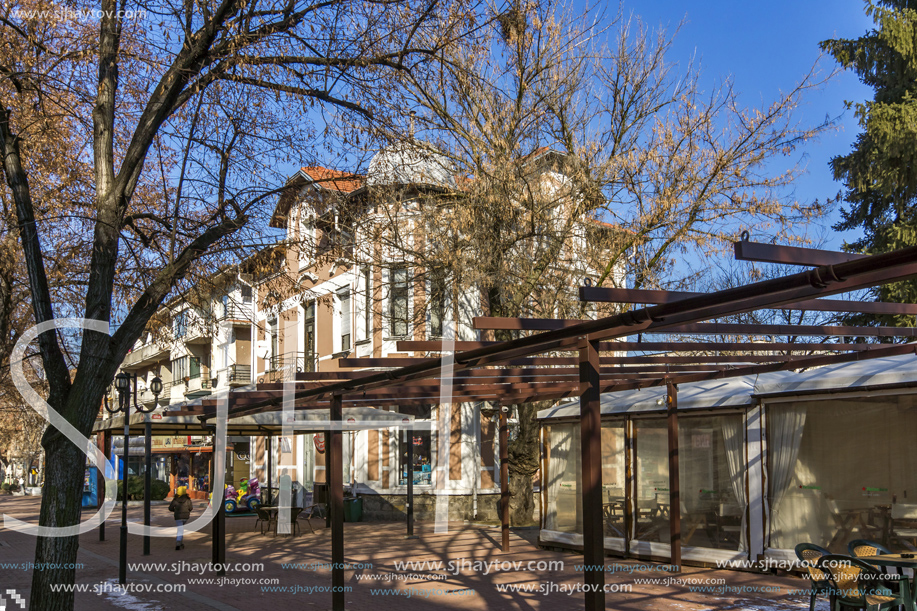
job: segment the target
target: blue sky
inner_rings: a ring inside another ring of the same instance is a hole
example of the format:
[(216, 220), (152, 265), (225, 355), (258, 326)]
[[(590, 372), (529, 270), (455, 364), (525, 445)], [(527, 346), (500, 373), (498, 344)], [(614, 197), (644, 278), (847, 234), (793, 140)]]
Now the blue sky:
[[(818, 42), (831, 38), (856, 38), (874, 26), (865, 14), (863, 0), (773, 0), (766, 2), (643, 0), (625, 0), (622, 5), (625, 14), (638, 16), (651, 28), (662, 26), (671, 32), (684, 20), (668, 59), (685, 66), (694, 55), (702, 68), (705, 82), (711, 84), (730, 76), (744, 104), (754, 106), (773, 99), (779, 91), (792, 88), (820, 56)], [(851, 72), (842, 72), (819, 91), (809, 94), (796, 116), (806, 124), (817, 124), (827, 116), (840, 118), (837, 129), (806, 145), (801, 151), (806, 173), (796, 182), (794, 196), (801, 201), (823, 200), (837, 194), (842, 186), (833, 180), (828, 164), (831, 157), (848, 152), (859, 130), (852, 111), (844, 111), (844, 100), (859, 101), (871, 98), (872, 90), (862, 85)], [(825, 221), (825, 248), (839, 249), (844, 239), (853, 240), (856, 233), (839, 234), (829, 228), (837, 219), (836, 213)], [(824, 72), (830, 72), (836, 65), (832, 58), (825, 56), (819, 65)], [(609, 4), (608, 12), (613, 13), (615, 8)]]

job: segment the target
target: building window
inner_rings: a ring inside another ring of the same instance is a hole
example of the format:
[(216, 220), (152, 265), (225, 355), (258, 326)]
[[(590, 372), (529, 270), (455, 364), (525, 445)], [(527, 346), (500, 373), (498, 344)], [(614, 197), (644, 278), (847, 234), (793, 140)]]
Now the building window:
[[(400, 485), (407, 485), (407, 477), (411, 476), (414, 485), (431, 485), (432, 473), (431, 469), (432, 461), (431, 453), (432, 443), (431, 430), (404, 430), (399, 436), (399, 459), (400, 470), (399, 481)], [(408, 465), (407, 443), (410, 438), (413, 448), (413, 465)]]
[(240, 288), (241, 295), (243, 303), (251, 303), (252, 299), (252, 287), (248, 285), (243, 284)]
[(442, 337), (446, 310), (446, 281), (445, 274), (440, 270), (435, 270), (431, 272), (430, 281), (430, 290), (428, 302), (430, 321), (430, 335), (433, 337)]
[(371, 286), (371, 268), (368, 267), (363, 269), (364, 308), (362, 320), (363, 324), (363, 330), (362, 335), (363, 339), (370, 339), (372, 330), (372, 309)]
[(173, 319), (173, 336), (176, 338), (180, 338), (185, 336), (187, 332), (187, 327), (189, 315), (189, 311), (185, 309), (176, 314)]
[(408, 271), (406, 267), (394, 267), (391, 271), (390, 312), (392, 336), (403, 337), (408, 335), (408, 314), (409, 310)]
[(189, 357), (182, 357), (172, 361), (172, 371), (173, 379), (178, 380), (182, 380), (189, 376), (188, 365)]
[(341, 351), (345, 351), (350, 350), (351, 346), (351, 295), (349, 287), (338, 291), (338, 296), (340, 301), (341, 315)]
[(271, 347), (268, 364), (268, 371), (274, 371), (279, 363), (279, 341), (278, 320), (276, 317), (269, 320), (270, 346)]
[[(304, 352), (308, 355), (314, 354), (315, 338), (315, 301), (313, 300), (307, 303), (304, 308)], [(311, 356), (306, 357), (311, 359)]]
[(315, 371), (315, 320), (316, 302), (313, 300), (304, 303), (303, 344), (303, 371), (310, 372)]
[(198, 378), (201, 374), (201, 363), (198, 357), (184, 356), (172, 361), (172, 375), (174, 380), (183, 380), (187, 378)]

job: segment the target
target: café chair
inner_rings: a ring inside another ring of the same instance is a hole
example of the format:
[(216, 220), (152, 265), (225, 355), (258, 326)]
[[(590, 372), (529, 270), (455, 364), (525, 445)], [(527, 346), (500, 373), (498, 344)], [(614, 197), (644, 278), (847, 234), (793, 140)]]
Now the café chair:
[[(866, 539), (857, 539), (848, 543), (848, 553), (855, 558), (860, 558), (892, 553), (891, 550), (880, 544)], [(893, 589), (898, 587), (896, 581), (887, 581), (887, 586)], [(889, 574), (888, 567), (882, 566), (877, 568), (884, 574)], [(900, 568), (895, 567), (895, 572), (900, 575), (902, 574)]]
[(902, 595), (888, 588), (883, 578), (883, 574), (876, 567), (856, 558), (838, 554), (827, 554), (818, 559), (818, 567), (827, 575), (834, 599), (833, 611), (841, 611), (845, 608), (865, 608), (869, 611), (881, 611), (906, 604)]
[(917, 504), (908, 504), (896, 503), (891, 506), (891, 537), (897, 539), (902, 543), (917, 545)]
[(830, 554), (828, 550), (812, 543), (801, 543), (795, 546), (795, 554), (799, 560), (806, 563), (809, 579), (811, 580), (812, 588), (810, 599), (809, 610), (814, 611), (817, 596), (830, 594), (831, 586), (828, 579), (828, 575), (817, 567), (817, 563), (819, 559)]
[(264, 527), (266, 523), (269, 531), (275, 523), (275, 518), (271, 512), (259, 506), (256, 509), (257, 518), (256, 527), (260, 526), (260, 533), (264, 535)]

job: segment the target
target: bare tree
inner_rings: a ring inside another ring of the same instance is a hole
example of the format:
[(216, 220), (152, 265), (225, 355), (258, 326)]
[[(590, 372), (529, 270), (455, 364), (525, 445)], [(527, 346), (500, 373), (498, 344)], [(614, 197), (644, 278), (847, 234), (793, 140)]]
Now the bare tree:
[[(259, 247), (263, 228), (256, 220), (266, 201), (282, 186), (283, 165), (291, 158), (308, 159), (314, 147), (348, 142), (354, 133), (339, 126), (385, 113), (379, 100), (396, 98), (400, 80), (483, 20), (467, 2), (331, 1), (313, 4), (297, 0), (141, 1), (129, 5), (109, 0), (68, 3), (66, 10), (34, 0), (15, 0), (0, 9), (0, 147), (9, 200), (13, 205), (35, 322), (48, 322), (62, 312), (116, 324), (111, 336), (88, 331), (82, 336), (73, 377), (57, 333), (43, 332), (37, 341), (51, 406), (87, 436), (118, 365), (167, 295), (187, 284), (189, 269), (208, 260), (215, 248)], [(81, 450), (51, 428), (42, 440), (47, 458), (40, 522), (44, 526), (72, 525), (78, 521), (83, 459)], [(44, 611), (73, 608), (73, 593), (53, 592), (48, 585), (74, 583), (74, 569), (53, 568), (33, 573), (30, 607)], [(53, 290), (51, 237), (65, 239), (79, 254), (70, 282), (79, 299), (60, 301)], [(49, 567), (74, 566), (78, 538), (39, 538), (35, 561)], [(56, 212), (48, 201), (65, 202)]]
[[(551, 3), (513, 3), (483, 35), (443, 50), (437, 60), (410, 74), (413, 116), (391, 114), (394, 123), (374, 125), (407, 163), (409, 176), (384, 176), (386, 168), (369, 168), (371, 200), (397, 202), (376, 211), (358, 243), (384, 245), (358, 254), (375, 265), (409, 269), (419, 294), (414, 312), (416, 337), (435, 298), (431, 276), (447, 274), (452, 295), (480, 295), (485, 316), (583, 317), (599, 314), (579, 303), (575, 289), (588, 276), (598, 285), (642, 287), (677, 283), (675, 261), (689, 254), (710, 256), (745, 229), (782, 236), (822, 213), (822, 205), (791, 201), (781, 194), (800, 171), (790, 154), (830, 125), (798, 126), (792, 112), (804, 94), (821, 83), (813, 69), (796, 87), (761, 109), (745, 108), (728, 82), (706, 92), (694, 65), (679, 70), (666, 58), (673, 38), (619, 17), (599, 32), (594, 14), (576, 16)], [(519, 406), (519, 430), (510, 448), (514, 522), (529, 522), (532, 514), (531, 479), (538, 467), (536, 405)], [(496, 332), (497, 339), (509, 339), (513, 332)]]

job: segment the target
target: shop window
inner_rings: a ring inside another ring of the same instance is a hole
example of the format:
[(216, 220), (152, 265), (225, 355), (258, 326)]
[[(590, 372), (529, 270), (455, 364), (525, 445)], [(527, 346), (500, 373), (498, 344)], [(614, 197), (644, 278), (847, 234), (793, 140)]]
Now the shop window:
[[(407, 430), (400, 433), (399, 440), (399, 470), (400, 476), (399, 481), (400, 485), (406, 485), (409, 475), (415, 485), (430, 485), (432, 481), (432, 457), (431, 453), (432, 443), (431, 430)], [(413, 465), (408, 465), (408, 454), (407, 445), (410, 439), (413, 449)]]

